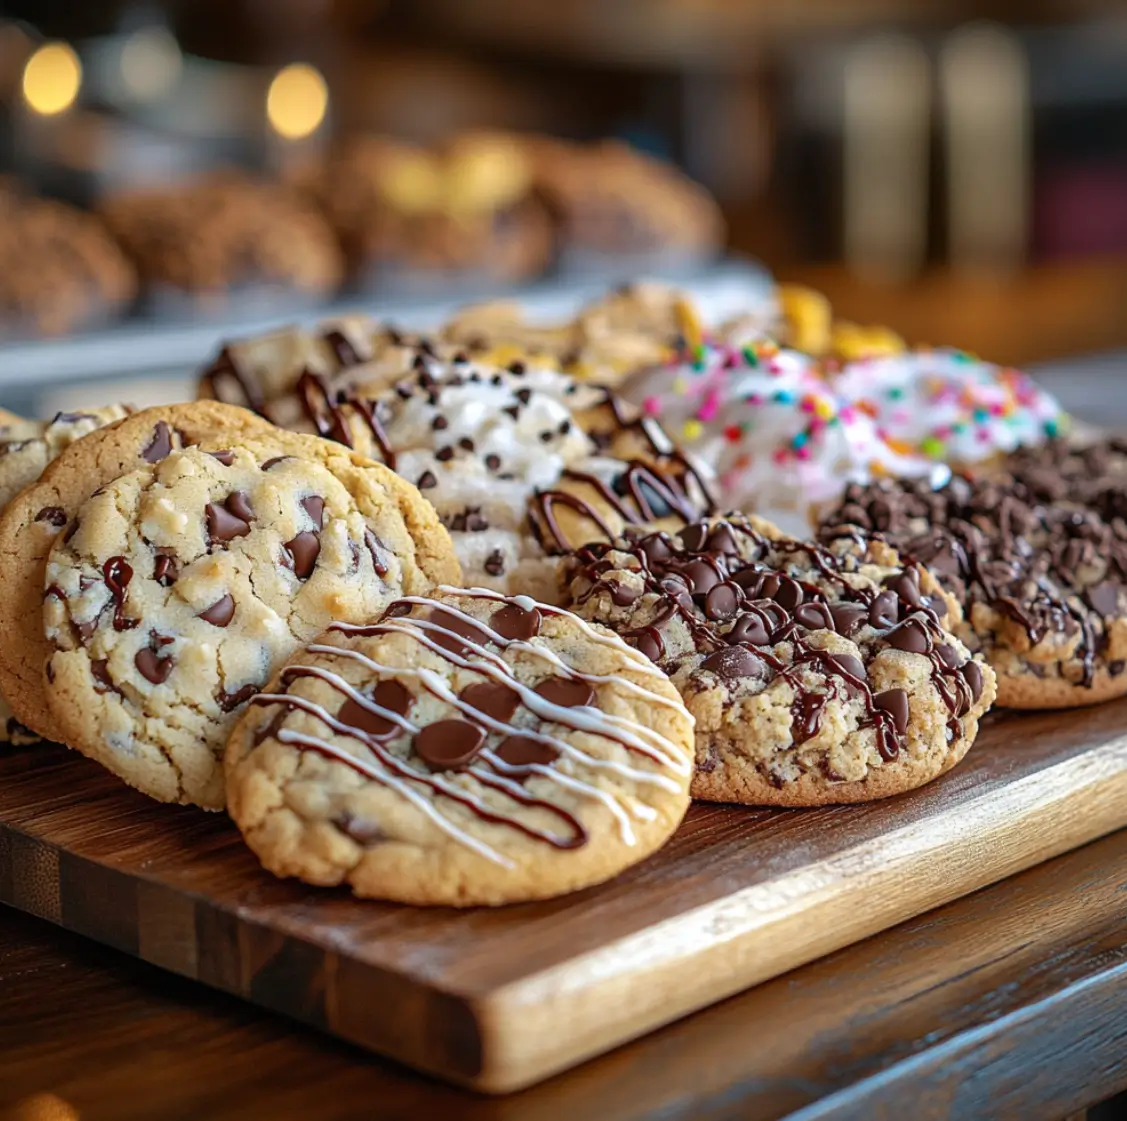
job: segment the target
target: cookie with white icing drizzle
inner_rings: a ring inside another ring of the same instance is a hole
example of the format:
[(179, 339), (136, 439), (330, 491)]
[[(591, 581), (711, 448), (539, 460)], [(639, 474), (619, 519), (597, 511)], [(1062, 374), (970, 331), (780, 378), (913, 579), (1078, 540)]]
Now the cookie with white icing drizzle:
[(295, 656), (251, 704), (232, 735), (226, 757), (228, 809), (244, 837), (269, 871), (323, 885), (348, 884), (357, 895), (421, 904), (489, 905), (554, 896), (604, 881), (648, 856), (671, 835), (688, 808), (694, 722), (665, 674), (616, 636), (561, 609), (483, 589), (441, 588), (430, 597), (404, 596), (368, 625), (337, 624)]

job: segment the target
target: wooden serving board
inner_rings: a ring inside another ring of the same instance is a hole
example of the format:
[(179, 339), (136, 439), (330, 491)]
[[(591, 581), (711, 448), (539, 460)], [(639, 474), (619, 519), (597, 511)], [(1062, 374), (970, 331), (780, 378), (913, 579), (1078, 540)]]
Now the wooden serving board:
[(56, 746), (0, 749), (0, 901), (457, 1083), (493, 1093), (521, 1088), (727, 996), (1125, 825), (1127, 821), (1127, 701), (1070, 713), (991, 716), (969, 758), (951, 774), (915, 794), (871, 805), (788, 812), (697, 804), (663, 852), (607, 885), (551, 902), (462, 912), (359, 902), (344, 894), (277, 880), (263, 872), (224, 816), (149, 802), (82, 758)]

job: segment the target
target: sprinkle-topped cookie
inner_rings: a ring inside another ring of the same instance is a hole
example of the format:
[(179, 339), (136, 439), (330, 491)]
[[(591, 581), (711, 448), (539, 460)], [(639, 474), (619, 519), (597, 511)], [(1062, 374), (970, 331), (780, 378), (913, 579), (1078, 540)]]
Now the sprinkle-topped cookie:
[(668, 837), (686, 811), (692, 764), (692, 720), (665, 675), (617, 638), (557, 608), (484, 590), (441, 587), (430, 596), (405, 596), (367, 625), (337, 624), (296, 654), (253, 704), (233, 735), (226, 755), (230, 814), (267, 869), (318, 884), (348, 883), (357, 895), (424, 904), (474, 905), (548, 897), (603, 881), (648, 855)]
[(609, 545), (587, 545), (562, 562), (573, 606), (583, 618), (608, 625), (670, 675), (697, 721), (697, 771), (692, 794), (707, 800), (792, 805), (861, 801), (910, 789), (932, 779), (960, 760), (976, 736), (978, 720), (994, 698), (993, 674), (949, 632), (959, 609), (928, 573), (879, 543), (867, 549), (841, 541), (831, 548), (783, 537), (768, 523), (738, 515), (690, 524), (675, 534), (629, 535)]

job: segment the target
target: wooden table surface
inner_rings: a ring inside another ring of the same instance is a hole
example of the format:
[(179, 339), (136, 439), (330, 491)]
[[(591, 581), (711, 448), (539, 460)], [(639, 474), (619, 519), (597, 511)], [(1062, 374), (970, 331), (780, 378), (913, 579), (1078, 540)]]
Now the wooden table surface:
[(750, 1119), (993, 1118), (1057, 1121), (1127, 1086), (1127, 833), (1123, 831), (740, 995), (556, 1079), (509, 1098), (485, 1099), (437, 1083), (229, 998), (0, 906), (0, 1117), (29, 1121), (299, 1118), (442, 1118), (446, 1121), (586, 1121)]

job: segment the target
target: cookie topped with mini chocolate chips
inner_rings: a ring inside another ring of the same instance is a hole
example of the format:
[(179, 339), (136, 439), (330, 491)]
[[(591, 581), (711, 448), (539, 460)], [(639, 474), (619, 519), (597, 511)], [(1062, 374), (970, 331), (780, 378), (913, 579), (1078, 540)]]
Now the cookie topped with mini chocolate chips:
[(960, 609), (927, 572), (878, 542), (866, 547), (843, 541), (829, 547), (782, 537), (771, 524), (741, 514), (691, 523), (676, 533), (629, 534), (611, 543), (586, 545), (560, 562), (568, 602), (583, 618), (609, 626), (668, 673), (697, 720), (697, 769), (693, 796), (709, 800), (791, 805), (860, 801), (906, 790), (930, 780), (960, 760), (976, 737), (978, 721), (994, 698), (994, 674), (951, 633)]
[(394, 595), (424, 593), (437, 580), (458, 580), (459, 570), (448, 537), (425, 500), (392, 472), (321, 438), (279, 433), (223, 446), (216, 440), (172, 450), (101, 487), (74, 511), (51, 548), (43, 579), (43, 623), (51, 651), (46, 667), (48, 702), (65, 740), (153, 798), (222, 808), (223, 790), (219, 761), (223, 744), (238, 712), (290, 653), (333, 621), (363, 621), (377, 614)]
[[(982, 653), (999, 674), (999, 703), (1014, 708), (1050, 708), (1095, 703), (1127, 691), (1127, 525), (1119, 512), (1123, 493), (1115, 482), (1117, 451), (1110, 445), (1090, 452), (1066, 451), (1059, 444), (1042, 457), (1034, 451), (1014, 458), (1015, 475), (977, 479), (956, 475), (937, 488), (921, 482), (882, 480), (871, 485), (848, 487), (841, 504), (824, 515), (818, 537), (824, 542), (878, 538), (928, 566), (942, 585), (962, 603), (964, 617), (956, 631), (969, 648)], [(1054, 478), (1058, 467), (1067, 482)]]

